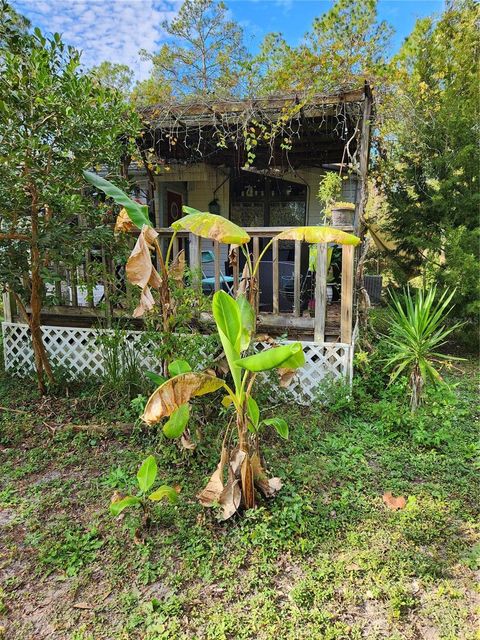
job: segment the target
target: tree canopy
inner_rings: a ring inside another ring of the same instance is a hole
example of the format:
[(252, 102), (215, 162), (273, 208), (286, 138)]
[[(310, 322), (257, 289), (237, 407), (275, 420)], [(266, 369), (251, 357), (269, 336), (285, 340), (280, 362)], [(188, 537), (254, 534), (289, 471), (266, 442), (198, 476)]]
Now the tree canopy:
[(137, 88), (137, 95), (143, 88), (150, 92), (152, 81), (161, 88), (162, 95), (170, 94), (178, 99), (190, 98), (228, 96), (239, 92), (242, 75), (242, 66), (248, 55), (243, 44), (243, 32), (239, 25), (229, 18), (225, 3), (212, 0), (185, 0), (181, 6), (177, 16), (173, 20), (164, 22), (162, 26), (168, 37), (167, 42), (154, 54), (143, 51), (144, 57), (152, 61), (153, 67), (151, 78)]

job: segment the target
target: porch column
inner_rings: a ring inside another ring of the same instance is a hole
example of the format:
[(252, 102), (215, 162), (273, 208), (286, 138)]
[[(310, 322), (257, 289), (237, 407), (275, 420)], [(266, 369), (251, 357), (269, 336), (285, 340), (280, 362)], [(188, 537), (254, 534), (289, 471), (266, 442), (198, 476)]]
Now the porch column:
[(317, 243), (316, 271), (315, 284), (315, 307), (314, 330), (314, 341), (318, 343), (323, 343), (325, 339), (326, 305), (327, 297), (326, 293), (327, 283), (327, 245), (324, 243)]
[(353, 308), (353, 277), (354, 255), (355, 250), (353, 246), (345, 245), (342, 248), (342, 263), (341, 286), (341, 342), (347, 344), (351, 344), (352, 334)]

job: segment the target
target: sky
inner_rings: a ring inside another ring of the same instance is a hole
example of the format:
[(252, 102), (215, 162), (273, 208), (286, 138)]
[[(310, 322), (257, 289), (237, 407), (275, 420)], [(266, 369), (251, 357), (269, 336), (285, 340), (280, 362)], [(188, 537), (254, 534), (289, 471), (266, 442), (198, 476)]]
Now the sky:
[[(34, 26), (38, 26), (45, 32), (60, 32), (67, 43), (83, 51), (82, 60), (86, 66), (93, 66), (105, 60), (126, 64), (134, 70), (137, 79), (143, 79), (148, 76), (150, 63), (141, 59), (138, 50), (143, 49), (152, 52), (156, 51), (166, 38), (161, 26), (162, 21), (173, 17), (181, 4), (180, 0), (13, 0), (13, 4), (18, 11), (29, 18)], [(244, 29), (246, 46), (254, 53), (264, 35), (271, 32), (281, 32), (290, 44), (297, 45), (316, 17), (328, 9), (332, 2), (328, 0), (225, 0), (233, 16)], [(443, 0), (379, 0), (378, 8), (379, 18), (388, 21), (395, 30), (392, 46), (395, 51), (412, 29), (416, 19), (442, 11)]]

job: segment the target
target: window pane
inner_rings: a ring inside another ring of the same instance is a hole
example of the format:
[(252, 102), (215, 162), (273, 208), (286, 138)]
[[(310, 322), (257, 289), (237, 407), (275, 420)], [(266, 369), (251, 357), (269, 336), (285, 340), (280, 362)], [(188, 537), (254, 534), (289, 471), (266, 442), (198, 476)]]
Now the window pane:
[(265, 226), (264, 221), (264, 206), (262, 201), (257, 203), (231, 203), (231, 220), (238, 225), (245, 227), (261, 227)]
[(303, 226), (305, 223), (305, 202), (280, 202), (270, 204), (270, 226), (276, 227), (285, 226)]

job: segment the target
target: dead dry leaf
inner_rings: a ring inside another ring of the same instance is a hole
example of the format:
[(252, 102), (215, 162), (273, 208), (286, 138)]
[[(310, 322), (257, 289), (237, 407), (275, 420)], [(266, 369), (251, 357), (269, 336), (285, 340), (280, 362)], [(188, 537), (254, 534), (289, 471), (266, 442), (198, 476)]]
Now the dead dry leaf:
[(241, 477), (242, 493), (243, 503), (246, 509), (254, 508), (255, 504), (255, 495), (254, 486), (253, 471), (249, 456), (245, 455), (240, 469)]
[(384, 503), (389, 509), (394, 511), (402, 509), (406, 506), (406, 500), (404, 496), (394, 497), (390, 491), (385, 493), (382, 497)]
[(223, 446), (220, 460), (216, 470), (215, 470), (206, 486), (197, 496), (198, 499), (203, 506), (209, 507), (213, 505), (214, 503), (219, 502), (220, 497), (224, 489), (223, 478), (223, 471), (228, 459), (228, 451)]
[(185, 432), (184, 432), (181, 437), (180, 442), (181, 445), (184, 450), (188, 450), (192, 451), (196, 449), (196, 445), (195, 443), (191, 441), (189, 433)]
[(219, 503), (222, 507), (222, 511), (219, 516), (219, 520), (227, 520), (237, 512), (240, 506), (241, 500), (241, 494), (240, 483), (238, 479), (235, 479), (230, 473), (230, 477), (219, 499)]
[(85, 602), (79, 602), (73, 604), (73, 608), (85, 610), (88, 610), (92, 608), (92, 606)]
[(180, 406), (188, 402), (193, 397), (203, 395), (215, 391), (225, 385), (224, 381), (214, 376), (203, 373), (188, 372), (174, 377), (163, 384), (150, 396), (141, 419), (149, 425), (155, 424), (165, 417), (169, 416)]
[(283, 368), (278, 369), (279, 381), (279, 386), (283, 388), (288, 387), (294, 378), (297, 372), (296, 369)]
[(239, 476), (239, 472), (242, 464), (246, 456), (246, 452), (236, 449), (232, 453), (230, 459), (230, 468), (234, 475), (237, 479)]
[(114, 234), (120, 233), (124, 233), (133, 231), (137, 228), (131, 221), (125, 208), (122, 208), (119, 213), (117, 217), (114, 229)]
[(282, 481), (279, 477), (268, 478), (259, 458), (256, 452), (250, 459), (252, 467), (253, 476), (255, 485), (264, 496), (268, 498), (275, 496), (283, 485)]
[(152, 243), (158, 235), (156, 231), (152, 228), (144, 225), (126, 265), (126, 272), (127, 278), (131, 284), (140, 287), (142, 291), (139, 304), (132, 315), (135, 317), (140, 317), (147, 311), (151, 310), (154, 305), (154, 300), (149, 287), (158, 289), (162, 286), (162, 281), (158, 273), (152, 264), (151, 255)]
[(179, 288), (183, 287), (184, 281), (183, 282), (185, 267), (185, 253), (183, 249), (177, 253), (171, 264), (169, 269), (169, 273), (175, 283)]

